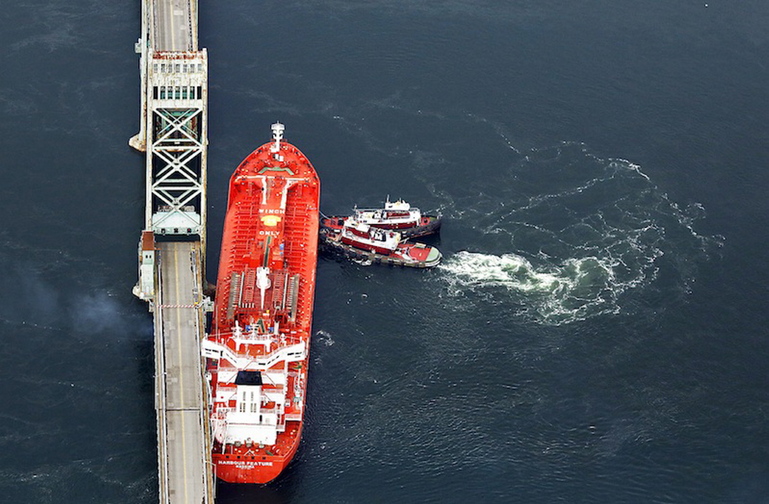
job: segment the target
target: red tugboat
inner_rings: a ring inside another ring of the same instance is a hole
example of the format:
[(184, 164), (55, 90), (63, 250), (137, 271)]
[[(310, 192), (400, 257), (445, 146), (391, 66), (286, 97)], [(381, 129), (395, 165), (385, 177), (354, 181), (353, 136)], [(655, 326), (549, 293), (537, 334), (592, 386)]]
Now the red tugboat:
[(403, 241), (403, 237), (400, 232), (373, 227), (368, 224), (360, 222), (353, 217), (348, 217), (342, 221), (341, 226), (337, 225), (323, 227), (320, 232), (321, 249), (353, 259), (367, 261), (374, 263), (388, 264), (419, 268), (429, 268), (438, 265), (442, 257), (437, 248), (418, 243)]
[[(375, 228), (394, 230), (398, 230), (404, 239), (415, 238), (439, 232), (442, 218), (440, 214), (432, 215), (423, 214), (419, 208), (412, 207), (402, 199), (391, 203), (388, 197), (383, 208), (371, 209), (361, 209), (355, 208), (352, 216), (357, 222), (366, 224)], [(335, 216), (331, 217), (324, 217), (321, 221), (321, 226), (341, 228), (346, 217)]]
[(212, 456), (217, 477), (227, 482), (242, 483), (266, 483), (276, 478), (292, 459), (299, 445), (303, 424), (316, 271), (319, 219), (319, 180), (313, 165), (299, 149), (282, 140), (284, 125), (277, 123), (272, 126), (274, 140), (256, 149), (237, 168), (231, 178), (221, 249), (216, 296), (210, 334), (204, 344), (211, 406)]

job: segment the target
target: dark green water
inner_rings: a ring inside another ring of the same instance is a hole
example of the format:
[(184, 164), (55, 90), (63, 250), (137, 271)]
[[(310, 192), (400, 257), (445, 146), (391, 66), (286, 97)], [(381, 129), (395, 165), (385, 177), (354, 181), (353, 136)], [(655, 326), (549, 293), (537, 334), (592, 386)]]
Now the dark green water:
[[(442, 267), (425, 272), (319, 261), (308, 416), (301, 450), (285, 475), (267, 487), (219, 486), (220, 503), (498, 502), (503, 503), (769, 503), (769, 395), (766, 257), (769, 118), (769, 6), (763, 2), (561, 1), (345, 2), (317, 1), (200, 3), (200, 39), (210, 56), (209, 279), (214, 280), (228, 176), (246, 154), (269, 138), (269, 125), (278, 119), (287, 126), (286, 137), (310, 157), (322, 178), (322, 209), (330, 214), (399, 197), (447, 216), (441, 235), (433, 241), (445, 257)], [(35, 0), (4, 7), (0, 18), (0, 148), (4, 154), (0, 190), (0, 265), (5, 274), (0, 302), (1, 371), (0, 414), (0, 503), (156, 503), (157, 499), (151, 318), (129, 291), (136, 280), (136, 247), (143, 221), (143, 158), (126, 145), (138, 128), (138, 57), (134, 53), (141, 5)]]

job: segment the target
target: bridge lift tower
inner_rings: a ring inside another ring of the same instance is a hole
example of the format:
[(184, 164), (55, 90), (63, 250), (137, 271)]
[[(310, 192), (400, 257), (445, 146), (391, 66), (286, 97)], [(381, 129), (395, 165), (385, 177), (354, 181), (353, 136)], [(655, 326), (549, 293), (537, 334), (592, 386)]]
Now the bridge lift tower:
[[(208, 65), (207, 50), (197, 48), (197, 0), (143, 0), (142, 13), (142, 36), (136, 44), (136, 52), (140, 54), (141, 94), (140, 132), (129, 140), (129, 144), (141, 152), (146, 152), (146, 177), (145, 222), (142, 243), (149, 244), (148, 233), (154, 238), (172, 240), (200, 240), (201, 268), (205, 266), (207, 204), (206, 197), (207, 171), (207, 133)], [(152, 303), (154, 295), (154, 280), (149, 276), (143, 275), (140, 267), (140, 280), (134, 292), (137, 296)], [(148, 274), (152, 261), (142, 253), (141, 262)]]

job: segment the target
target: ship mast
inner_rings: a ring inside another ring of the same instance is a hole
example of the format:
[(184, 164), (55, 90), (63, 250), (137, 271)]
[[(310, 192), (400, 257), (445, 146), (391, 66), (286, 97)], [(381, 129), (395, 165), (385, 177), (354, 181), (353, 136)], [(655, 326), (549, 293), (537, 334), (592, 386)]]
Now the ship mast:
[(271, 125), (273, 134), (273, 138), (275, 141), (274, 145), (271, 148), (271, 152), (276, 153), (280, 151), (280, 142), (283, 138), (283, 132), (285, 131), (285, 127), (281, 122), (277, 122)]

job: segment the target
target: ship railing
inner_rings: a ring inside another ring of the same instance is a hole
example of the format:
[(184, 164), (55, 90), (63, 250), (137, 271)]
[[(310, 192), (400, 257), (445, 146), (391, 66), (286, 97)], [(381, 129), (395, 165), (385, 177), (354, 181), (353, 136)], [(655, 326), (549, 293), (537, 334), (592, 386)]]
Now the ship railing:
[(306, 355), (306, 346), (304, 342), (299, 343), (294, 345), (283, 347), (266, 355), (262, 358), (256, 358), (257, 364), (266, 368), (271, 367), (279, 361), (284, 360), (289, 362), (303, 360)]
[[(263, 333), (253, 336), (256, 332), (242, 333), (235, 337), (233, 331), (228, 330), (217, 333), (217, 344), (224, 345), (227, 340), (235, 341), (249, 339), (257, 340), (261, 342), (272, 342), (284, 346), (297, 344), (301, 342), (302, 338), (298, 335), (296, 331), (291, 331), (288, 333), (278, 333), (277, 335), (273, 333)], [(260, 340), (259, 338), (265, 338), (264, 340)]]
[(202, 353), (205, 358), (219, 359), (224, 358), (239, 369), (254, 368), (268, 369), (278, 362), (283, 361), (292, 362), (304, 360), (306, 356), (306, 343), (302, 341), (296, 344), (282, 347), (268, 354), (254, 358), (250, 356), (241, 357), (226, 346), (207, 340), (203, 340), (202, 345)]
[(234, 338), (236, 342), (242, 342), (263, 344), (276, 343), (280, 340), (273, 334), (268, 333), (266, 334), (262, 334), (254, 332), (243, 332), (239, 337)]
[[(221, 407), (216, 410), (215, 418), (220, 419), (225, 419), (229, 413), (237, 413), (236, 408), (228, 407)], [(276, 407), (272, 408), (260, 408), (258, 412), (254, 413), (254, 412), (248, 413), (252, 415), (263, 414), (280, 414), (280, 408)]]

